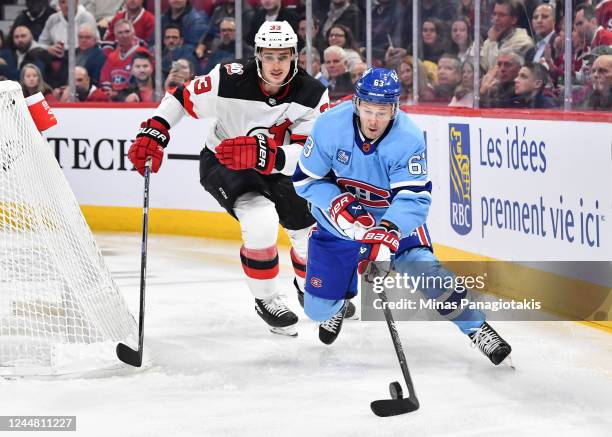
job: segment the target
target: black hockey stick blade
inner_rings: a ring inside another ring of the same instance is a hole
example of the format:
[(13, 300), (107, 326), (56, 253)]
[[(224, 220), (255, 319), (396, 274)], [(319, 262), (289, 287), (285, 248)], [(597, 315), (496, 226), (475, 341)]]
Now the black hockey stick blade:
[(419, 401), (415, 398), (406, 398), (404, 399), (390, 399), (378, 400), (371, 402), (371, 409), (376, 416), (383, 417), (387, 417), (405, 414), (415, 411), (419, 409)]
[(141, 367), (142, 363), (142, 350), (133, 350), (128, 346), (122, 343), (118, 343), (116, 348), (116, 352), (118, 359), (125, 363), (135, 367)]

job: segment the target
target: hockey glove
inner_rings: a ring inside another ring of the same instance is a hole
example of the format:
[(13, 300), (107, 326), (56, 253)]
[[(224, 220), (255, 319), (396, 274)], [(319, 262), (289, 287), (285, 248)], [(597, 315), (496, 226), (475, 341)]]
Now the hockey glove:
[(355, 240), (360, 240), (368, 229), (375, 225), (375, 218), (368, 212), (365, 209), (353, 195), (349, 193), (343, 193), (331, 200), (330, 213), (331, 217), (348, 237)]
[(151, 171), (154, 173), (158, 171), (161, 165), (164, 154), (164, 149), (168, 144), (170, 137), (167, 125), (158, 119), (151, 118), (142, 123), (138, 133), (128, 152), (128, 158), (140, 174), (144, 176), (144, 169), (148, 157), (152, 158), (151, 167)]
[(358, 270), (359, 274), (363, 274), (367, 270), (369, 262), (374, 261), (388, 262), (391, 261), (391, 257), (399, 249), (400, 234), (396, 226), (392, 223), (383, 220), (380, 225), (367, 231), (361, 241), (365, 244), (360, 248), (360, 260), (358, 264)]
[(254, 136), (242, 136), (224, 140), (216, 147), (216, 156), (219, 161), (228, 168), (234, 170), (254, 169), (263, 174), (270, 174), (274, 168), (278, 150), (275, 141), (262, 134), (258, 134)]

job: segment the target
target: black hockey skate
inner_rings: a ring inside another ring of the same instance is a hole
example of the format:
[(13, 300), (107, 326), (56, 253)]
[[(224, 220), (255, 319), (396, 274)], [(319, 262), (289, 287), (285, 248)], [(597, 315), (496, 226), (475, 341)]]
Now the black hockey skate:
[(477, 347), (484, 355), (488, 357), (493, 364), (498, 365), (504, 361), (511, 353), (511, 347), (486, 321), (483, 325), (474, 332), (469, 334), (473, 347)]
[(339, 335), (342, 326), (343, 320), (346, 316), (347, 307), (350, 302), (346, 300), (341, 309), (333, 316), (319, 325), (319, 339), (325, 344), (329, 345), (333, 343)]
[[(349, 319), (354, 319), (354, 320), (358, 319), (358, 315), (356, 315), (356, 307), (352, 302), (348, 301), (348, 306), (345, 313), (344, 318)], [(296, 289), (297, 293), (298, 300), (302, 308), (304, 308), (304, 292), (300, 290), (296, 280), (294, 277), (294, 285)]]
[(255, 299), (255, 309), (257, 313), (268, 325), (269, 329), (272, 333), (294, 337), (298, 336), (297, 335), (296, 325), (298, 321), (297, 315), (290, 310), (280, 296), (277, 296), (271, 299)]

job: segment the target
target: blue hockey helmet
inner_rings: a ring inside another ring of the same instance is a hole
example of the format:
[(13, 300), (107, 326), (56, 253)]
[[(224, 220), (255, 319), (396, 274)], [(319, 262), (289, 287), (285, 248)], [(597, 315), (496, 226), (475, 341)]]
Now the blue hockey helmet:
[(389, 104), (393, 105), (393, 117), (399, 106), (399, 102), (401, 91), (400, 81), (396, 71), (390, 69), (380, 68), (369, 68), (357, 82), (355, 86), (355, 94), (353, 100), (356, 113), (358, 113), (358, 105), (361, 101), (379, 104)]

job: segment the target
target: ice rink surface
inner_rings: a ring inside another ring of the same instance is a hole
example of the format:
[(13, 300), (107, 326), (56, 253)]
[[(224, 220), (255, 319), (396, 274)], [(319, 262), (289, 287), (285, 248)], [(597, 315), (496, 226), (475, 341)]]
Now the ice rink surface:
[[(149, 240), (149, 254), (145, 340), (148, 366), (140, 370), (121, 365), (118, 369), (81, 376), (40, 379), (0, 379), (0, 415), (76, 415), (78, 436), (352, 436), (524, 436), (528, 435), (581, 436), (612, 436), (612, 334), (573, 322), (509, 322), (492, 324), (512, 345), (515, 368), (493, 366), (481, 353), (470, 348), (468, 339), (449, 322), (401, 322), (398, 326), (421, 406), (416, 413), (381, 419), (370, 413), (370, 401), (389, 397), (388, 384), (395, 379), (404, 384), (385, 322), (346, 321), (339, 339), (329, 348), (318, 341), (316, 323), (309, 321), (300, 309), (291, 281), (292, 270), (287, 250), (282, 250), (280, 283), (293, 309), (300, 315), (299, 336), (294, 339), (270, 334), (253, 309), (253, 300), (242, 278), (238, 242), (223, 243), (204, 239), (152, 235)], [(114, 276), (135, 315), (138, 310), (140, 234), (97, 234), (97, 239)]]

